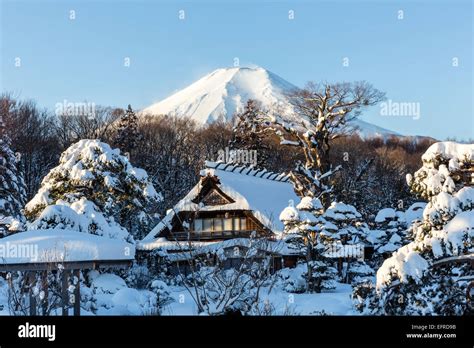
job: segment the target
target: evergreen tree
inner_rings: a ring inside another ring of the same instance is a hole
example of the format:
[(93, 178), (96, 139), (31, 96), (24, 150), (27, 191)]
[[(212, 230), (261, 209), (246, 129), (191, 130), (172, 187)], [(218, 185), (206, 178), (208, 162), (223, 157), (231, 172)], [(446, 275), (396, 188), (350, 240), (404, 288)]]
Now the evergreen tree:
[[(362, 220), (361, 214), (351, 205), (333, 202), (328, 209), (324, 210), (320, 200), (305, 196), (295, 208), (291, 202), (289, 207), (285, 208), (279, 217), (285, 226), (285, 239), (288, 245), (306, 258), (299, 263), (306, 265), (306, 269), (302, 272), (306, 282), (306, 291), (317, 292), (334, 288), (336, 280), (348, 283), (358, 283), (374, 276), (374, 271), (363, 259), (363, 247), (367, 242), (369, 231), (368, 226)], [(289, 289), (295, 288), (301, 291), (301, 286), (295, 287), (296, 280), (285, 273), (285, 283)], [(342, 266), (339, 273), (335, 269), (336, 261), (341, 261)]]
[(384, 259), (388, 257), (395, 251), (408, 242), (404, 212), (396, 211), (392, 208), (384, 208), (377, 213), (374, 224), (376, 229), (371, 231), (368, 239), (374, 248), (374, 255), (372, 258), (371, 263), (378, 268), (382, 264)]
[(124, 153), (130, 154), (136, 147), (140, 139), (140, 136), (138, 128), (138, 119), (135, 113), (132, 109), (129, 103), (127, 110), (121, 117), (118, 124), (117, 134), (114, 143), (114, 145), (120, 149)]
[(341, 282), (350, 283), (359, 282), (371, 277), (375, 274), (374, 270), (364, 261), (364, 246), (368, 244), (368, 239), (370, 232), (368, 225), (363, 220), (361, 215), (354, 206), (340, 202), (333, 202), (330, 206), (324, 213), (321, 218), (320, 244), (323, 245), (328, 255), (332, 254), (341, 261), (340, 278)]
[(0, 235), (6, 235), (12, 232), (18, 231), (23, 228), (24, 218), (22, 214), (22, 209), (26, 200), (26, 190), (23, 178), (17, 164), (18, 160), (10, 147), (11, 143), (10, 139), (7, 133), (6, 127), (3, 121), (3, 117), (0, 113)]
[(322, 216), (322, 223), (321, 240), (326, 245), (338, 245), (336, 244), (353, 245), (363, 243), (366, 241), (369, 229), (366, 223), (362, 219), (361, 215), (354, 206), (340, 202), (333, 202)]
[(360, 311), (367, 314), (434, 315), (461, 315), (467, 311), (466, 287), (474, 275), (474, 271), (468, 261), (474, 247), (474, 187), (464, 187), (462, 169), (471, 166), (474, 160), (474, 145), (467, 145), (448, 142), (434, 143), (422, 157), (423, 165), (413, 176), (407, 175), (407, 181), (413, 192), (429, 201), (423, 212), (423, 221), (413, 223), (413, 241), (397, 250), (391, 257), (386, 260), (378, 271), (376, 286), (369, 284), (354, 289), (354, 298)]
[(304, 197), (296, 208), (291, 201), (289, 207), (285, 208), (280, 215), (280, 220), (285, 224), (285, 239), (290, 248), (294, 249), (299, 254), (304, 256), (304, 260), (299, 263), (305, 268), (302, 275), (306, 282), (305, 290), (309, 292), (318, 292), (335, 288), (335, 279), (337, 275), (337, 271), (333, 266), (334, 261), (324, 256), (325, 246), (320, 241), (321, 221), (322, 206), (319, 200), (308, 197)]
[(236, 115), (236, 123), (233, 129), (233, 137), (229, 144), (230, 148), (233, 150), (240, 150), (255, 151), (257, 155), (257, 162), (255, 166), (259, 168), (265, 168), (267, 165), (269, 147), (264, 140), (262, 124), (261, 122), (262, 112), (258, 104), (255, 100), (249, 99), (242, 113)]
[(59, 165), (51, 170), (43, 180), (40, 190), (26, 206), (26, 216), (32, 222), (29, 229), (50, 228), (66, 228), (129, 241), (142, 238), (155, 223), (154, 209), (162, 196), (156, 192), (145, 171), (132, 166), (126, 157), (121, 155), (119, 149), (111, 149), (110, 146), (97, 140), (90, 140), (84, 139), (70, 146), (61, 156)]

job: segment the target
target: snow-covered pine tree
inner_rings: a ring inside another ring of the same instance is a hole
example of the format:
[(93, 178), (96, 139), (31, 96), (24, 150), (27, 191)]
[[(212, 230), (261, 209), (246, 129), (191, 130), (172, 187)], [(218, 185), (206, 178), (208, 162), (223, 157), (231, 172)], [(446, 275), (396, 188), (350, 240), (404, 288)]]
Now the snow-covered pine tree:
[(231, 141), (229, 143), (229, 147), (233, 150), (239, 150), (256, 151), (257, 155), (257, 162), (255, 167), (261, 168), (265, 168), (267, 163), (269, 147), (265, 142), (263, 138), (262, 125), (261, 121), (262, 115), (262, 111), (258, 102), (252, 99), (249, 99), (243, 111), (235, 116), (235, 124), (232, 130), (233, 134)]
[(25, 220), (22, 213), (22, 209), (26, 201), (26, 190), (23, 178), (17, 164), (18, 160), (10, 147), (11, 143), (2, 115), (0, 113), (0, 236), (4, 236), (8, 234), (22, 230)]
[(322, 223), (321, 240), (325, 245), (338, 244), (347, 244), (352, 245), (366, 242), (368, 230), (367, 223), (363, 222), (361, 214), (357, 211), (355, 207), (349, 204), (345, 204), (341, 202), (333, 202), (322, 216)]
[(391, 255), (391, 253), (407, 243), (405, 214), (401, 211), (397, 211), (392, 208), (385, 208), (380, 210), (375, 217), (375, 226), (376, 230), (371, 231), (368, 240), (373, 244), (376, 262), (381, 266), (382, 260)]
[(364, 246), (368, 244), (367, 240), (370, 231), (368, 225), (363, 221), (362, 216), (354, 206), (340, 202), (333, 202), (330, 206), (324, 213), (321, 218), (320, 245), (324, 246), (325, 250), (328, 255), (332, 254), (340, 263), (340, 280), (346, 283), (358, 282), (375, 274), (372, 268), (363, 261), (364, 253)]
[(126, 156), (120, 155), (119, 149), (112, 149), (108, 144), (95, 140), (84, 139), (70, 146), (61, 156), (59, 165), (51, 170), (43, 180), (40, 190), (26, 206), (26, 216), (31, 223), (29, 229), (60, 228), (66, 228), (129, 241), (142, 238), (155, 223), (154, 214), (154, 208), (161, 199), (161, 195), (156, 192), (145, 171), (132, 166)]
[(140, 134), (138, 128), (138, 119), (130, 104), (129, 103), (127, 110), (121, 117), (118, 123), (118, 127), (116, 136), (113, 145), (118, 148), (124, 153), (130, 154), (136, 147), (140, 139)]
[[(303, 267), (302, 273), (298, 271), (306, 282), (305, 290), (309, 292), (318, 292), (335, 288), (335, 279), (337, 275), (337, 271), (333, 266), (333, 260), (329, 259), (324, 256), (325, 246), (320, 243), (319, 236), (321, 229), (321, 214), (323, 210), (320, 200), (308, 197), (304, 197), (299, 204), (295, 207), (293, 202), (290, 202), (289, 206), (282, 211), (279, 218), (285, 224), (285, 240), (289, 247), (305, 258), (297, 267)], [(289, 276), (287, 280), (292, 281), (293, 276)], [(286, 286), (287, 290), (290, 287)]]
[(430, 201), (423, 211), (423, 220), (420, 224), (415, 221), (414, 241), (402, 247), (386, 260), (378, 271), (376, 289), (356, 288), (354, 294), (359, 310), (365, 313), (380, 314), (423, 315), (459, 315), (465, 313), (467, 309), (466, 287), (474, 275), (474, 271), (468, 261), (474, 250), (474, 188), (470, 186), (471, 178), (463, 175), (463, 170), (472, 168), (474, 160), (474, 144), (459, 144), (451, 142), (440, 142), (432, 145), (422, 157), (423, 165), (413, 176), (407, 175), (407, 181), (413, 192)]

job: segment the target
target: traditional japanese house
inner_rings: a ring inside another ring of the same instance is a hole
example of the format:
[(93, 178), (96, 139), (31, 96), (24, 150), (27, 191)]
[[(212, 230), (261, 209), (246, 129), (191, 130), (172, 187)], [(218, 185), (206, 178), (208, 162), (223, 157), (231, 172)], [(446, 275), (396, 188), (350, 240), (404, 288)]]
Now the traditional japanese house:
[(290, 200), (298, 203), (299, 200), (287, 175), (252, 168), (221, 163), (207, 162), (206, 167), (200, 174), (200, 180), (188, 194), (172, 208), (157, 226), (139, 243), (138, 248), (143, 253), (158, 250), (167, 255), (169, 260), (184, 264), (189, 261), (190, 251), (195, 255), (223, 252), (228, 254), (227, 261), (231, 267), (248, 248), (250, 240), (265, 240), (258, 245), (259, 253), (272, 257), (272, 268), (276, 269), (294, 264), (297, 257), (279, 237), (285, 228), (279, 218), (282, 210), (287, 207)]

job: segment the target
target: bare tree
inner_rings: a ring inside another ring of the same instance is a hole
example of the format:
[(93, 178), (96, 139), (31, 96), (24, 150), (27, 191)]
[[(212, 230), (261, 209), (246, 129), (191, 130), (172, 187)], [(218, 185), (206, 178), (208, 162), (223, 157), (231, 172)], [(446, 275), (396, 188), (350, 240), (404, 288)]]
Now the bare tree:
[[(303, 152), (305, 159), (305, 164), (300, 163), (292, 174), (293, 179), (297, 193), (301, 196), (309, 196), (318, 197), (331, 191), (329, 179), (332, 173), (329, 155), (332, 140), (347, 134), (351, 131), (348, 122), (358, 117), (364, 108), (375, 104), (384, 99), (384, 94), (366, 82), (345, 83), (332, 84), (326, 83), (310, 83), (303, 89), (292, 92), (289, 96), (294, 112), (294, 122), (289, 122), (287, 117), (266, 117), (264, 121), (267, 126), (267, 131), (271, 131), (280, 137), (280, 144), (299, 148)], [(323, 198), (326, 207), (328, 201)]]
[[(254, 236), (244, 240), (244, 245), (228, 246), (227, 250), (223, 248), (218, 251), (211, 250), (206, 247), (194, 245), (186, 223), (181, 222), (184, 229), (188, 231), (188, 240), (179, 242), (175, 237), (175, 242), (179, 253), (170, 255), (170, 262), (176, 262), (176, 255), (185, 261), (184, 268), (177, 263), (178, 279), (190, 295), (197, 307), (198, 312), (210, 315), (221, 315), (233, 312), (248, 315), (259, 315), (272, 313), (271, 308), (266, 305), (262, 306), (261, 294), (265, 285), (270, 286), (269, 293), (276, 279), (270, 277), (271, 255), (278, 252), (280, 247), (266, 238), (258, 238)], [(226, 261), (230, 259), (238, 259), (237, 264), (226, 265)]]
[(42, 179), (47, 173), (56, 163), (59, 157), (61, 150), (54, 130), (55, 120), (53, 116), (46, 110), (42, 110), (38, 108), (35, 102), (29, 100), (25, 101), (19, 101), (15, 99), (9, 94), (2, 94), (0, 97), (0, 112), (6, 125), (6, 128), (11, 140), (11, 148), (18, 156), (19, 161), (18, 166), (23, 176), (26, 185), (27, 199), (31, 198), (36, 192)]
[[(9, 287), (8, 292), (8, 301), (10, 313), (17, 316), (28, 316), (31, 312), (33, 306), (33, 312), (39, 315), (48, 316), (52, 315), (63, 305), (63, 293), (61, 287), (61, 281), (63, 274), (62, 269), (54, 270), (52, 268), (47, 271), (8, 273), (7, 278)], [(75, 286), (79, 286), (78, 282)]]
[[(269, 284), (270, 262), (270, 256), (262, 254), (268, 245), (269, 241), (264, 239), (249, 238), (246, 247), (236, 246), (227, 251), (233, 255), (226, 255), (224, 250), (216, 255), (212, 253), (200, 254), (199, 249), (189, 245), (188, 250), (184, 252), (190, 275), (186, 275), (179, 271), (179, 279), (196, 304), (199, 313), (203, 312), (209, 315), (220, 315), (232, 312), (243, 314), (258, 314), (263, 310), (261, 306), (261, 295), (263, 287)], [(226, 268), (225, 262), (228, 257), (237, 258), (239, 263)]]
[(106, 142), (110, 142), (113, 138), (115, 130), (115, 123), (121, 116), (125, 112), (121, 109), (115, 109), (110, 107), (99, 106), (95, 107), (93, 115), (86, 115), (82, 114), (78, 115), (73, 115), (65, 114), (57, 115), (57, 120), (54, 129), (63, 149), (75, 142), (82, 139), (97, 139)]

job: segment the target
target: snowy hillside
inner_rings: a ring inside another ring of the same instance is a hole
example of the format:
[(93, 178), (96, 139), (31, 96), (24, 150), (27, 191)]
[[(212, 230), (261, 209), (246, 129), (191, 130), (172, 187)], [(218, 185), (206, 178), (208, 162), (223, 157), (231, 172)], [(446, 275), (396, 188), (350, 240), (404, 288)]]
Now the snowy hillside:
[[(291, 107), (287, 100), (286, 95), (297, 87), (275, 74), (260, 67), (255, 68), (225, 68), (216, 70), (187, 87), (165, 99), (144, 109), (142, 113), (157, 114), (167, 114), (179, 116), (187, 116), (193, 119), (197, 124), (202, 125), (221, 119), (229, 121), (236, 112), (242, 112), (247, 99), (254, 99), (260, 102), (265, 109), (276, 105), (283, 110), (290, 111)], [(400, 136), (400, 134), (369, 123), (361, 120), (357, 120), (352, 123), (362, 138)]]

